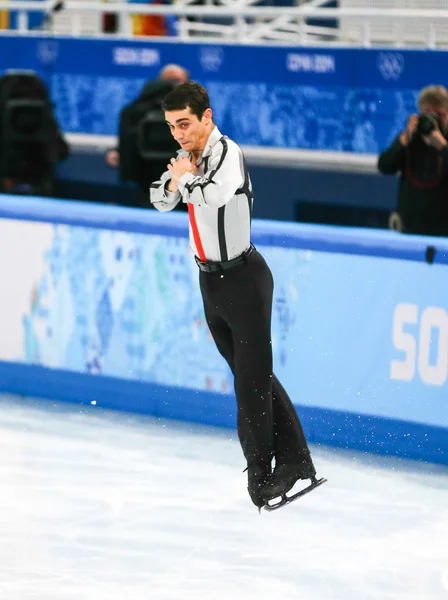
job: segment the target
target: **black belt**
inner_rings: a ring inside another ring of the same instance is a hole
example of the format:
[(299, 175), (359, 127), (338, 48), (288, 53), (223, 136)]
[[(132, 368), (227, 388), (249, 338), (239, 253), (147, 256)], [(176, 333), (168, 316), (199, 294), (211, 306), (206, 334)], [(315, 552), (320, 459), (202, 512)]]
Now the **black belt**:
[(209, 261), (205, 262), (200, 260), (196, 255), (195, 260), (200, 270), (209, 273), (232, 269), (233, 268), (245, 262), (255, 249), (255, 247), (251, 244), (249, 248), (240, 255), (228, 261), (216, 262)]

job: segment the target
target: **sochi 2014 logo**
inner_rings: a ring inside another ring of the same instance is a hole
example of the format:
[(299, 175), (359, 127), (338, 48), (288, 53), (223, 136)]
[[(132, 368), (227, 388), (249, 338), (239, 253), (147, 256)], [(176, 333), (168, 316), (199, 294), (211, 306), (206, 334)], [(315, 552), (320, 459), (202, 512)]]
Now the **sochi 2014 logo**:
[(396, 81), (400, 78), (404, 70), (405, 61), (402, 53), (396, 52), (382, 52), (378, 54), (377, 61), (377, 67), (384, 79)]
[(204, 46), (200, 48), (199, 55), (199, 60), (203, 70), (207, 72), (218, 72), (220, 69), (224, 61), (224, 51), (221, 47), (213, 46)]

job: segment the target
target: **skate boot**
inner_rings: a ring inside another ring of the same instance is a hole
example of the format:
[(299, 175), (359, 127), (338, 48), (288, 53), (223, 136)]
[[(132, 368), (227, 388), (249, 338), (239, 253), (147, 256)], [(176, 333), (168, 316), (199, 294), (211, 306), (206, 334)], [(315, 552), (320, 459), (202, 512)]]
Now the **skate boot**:
[(248, 492), (253, 503), (260, 509), (266, 504), (264, 497), (263, 491), (267, 484), (271, 475), (270, 468), (262, 467), (248, 467)]
[(292, 489), (296, 482), (301, 479), (309, 479), (314, 480), (316, 475), (315, 469), (312, 462), (308, 462), (284, 464), (281, 463), (275, 466), (273, 473), (268, 482), (262, 487), (262, 496), (265, 503), (275, 498), (285, 496), (288, 491)]

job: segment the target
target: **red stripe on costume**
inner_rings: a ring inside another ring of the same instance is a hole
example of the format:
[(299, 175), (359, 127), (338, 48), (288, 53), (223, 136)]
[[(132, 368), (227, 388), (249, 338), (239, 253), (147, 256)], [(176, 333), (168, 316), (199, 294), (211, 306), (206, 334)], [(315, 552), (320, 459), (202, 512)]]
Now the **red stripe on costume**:
[(206, 259), (202, 244), (199, 233), (195, 216), (195, 212), (194, 205), (188, 202), (188, 209), (190, 224), (192, 231), (193, 237), (197, 251), (198, 257), (201, 261), (206, 262)]

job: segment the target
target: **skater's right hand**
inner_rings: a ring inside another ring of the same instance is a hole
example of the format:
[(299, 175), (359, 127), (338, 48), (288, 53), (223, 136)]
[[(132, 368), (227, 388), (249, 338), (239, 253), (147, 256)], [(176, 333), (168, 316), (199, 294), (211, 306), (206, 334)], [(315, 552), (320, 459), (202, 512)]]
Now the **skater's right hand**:
[(195, 174), (196, 170), (196, 166), (192, 164), (192, 163), (188, 157), (182, 157), (178, 159), (172, 158), (170, 162), (167, 167), (171, 174), (171, 179), (178, 182), (181, 177), (186, 173), (190, 173)]

